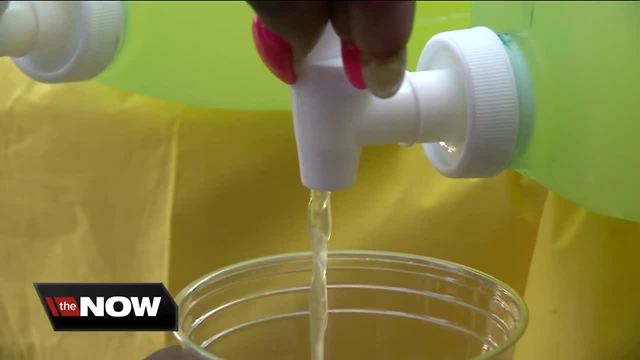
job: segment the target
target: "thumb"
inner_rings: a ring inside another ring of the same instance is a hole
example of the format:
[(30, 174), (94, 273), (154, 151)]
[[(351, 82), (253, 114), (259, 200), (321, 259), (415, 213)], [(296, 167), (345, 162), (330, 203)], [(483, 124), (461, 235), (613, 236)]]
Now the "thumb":
[(412, 30), (415, 7), (415, 1), (351, 1), (347, 2), (335, 2), (336, 8), (335, 15), (332, 19), (334, 26), (343, 40), (347, 40), (351, 46), (356, 48), (357, 59), (349, 59), (360, 63), (363, 80), (370, 92), (379, 97), (384, 98), (394, 95), (402, 83), (406, 67), (406, 46)]

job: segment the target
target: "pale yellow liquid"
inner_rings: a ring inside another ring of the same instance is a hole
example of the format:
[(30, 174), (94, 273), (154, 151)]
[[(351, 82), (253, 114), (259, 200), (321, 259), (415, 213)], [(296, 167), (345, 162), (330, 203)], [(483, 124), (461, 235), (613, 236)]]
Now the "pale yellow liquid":
[(326, 278), (328, 242), (331, 234), (331, 219), (330, 192), (311, 190), (311, 197), (308, 208), (308, 217), (312, 256), (312, 274), (310, 286), (309, 303), (309, 309), (311, 356), (312, 360), (324, 360), (325, 336), (328, 320), (327, 285)]

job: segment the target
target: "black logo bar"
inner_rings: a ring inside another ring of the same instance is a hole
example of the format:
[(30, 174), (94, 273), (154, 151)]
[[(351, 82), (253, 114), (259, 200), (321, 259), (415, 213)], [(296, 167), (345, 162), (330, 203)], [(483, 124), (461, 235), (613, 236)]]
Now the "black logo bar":
[(177, 306), (167, 290), (162, 283), (34, 283), (36, 290), (54, 330), (59, 331), (176, 331), (178, 326), (178, 313)]

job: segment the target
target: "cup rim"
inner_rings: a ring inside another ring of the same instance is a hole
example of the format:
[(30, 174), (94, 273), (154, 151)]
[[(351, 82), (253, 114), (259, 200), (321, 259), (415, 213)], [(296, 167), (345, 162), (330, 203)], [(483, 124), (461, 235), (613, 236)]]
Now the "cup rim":
[[(336, 250), (327, 252), (329, 259), (333, 258), (364, 257), (372, 257), (376, 259), (391, 259), (402, 260), (408, 263), (416, 263), (436, 265), (442, 267), (461, 270), (472, 275), (495, 284), (506, 291), (512, 297), (520, 312), (520, 318), (516, 325), (503, 345), (476, 357), (470, 360), (488, 360), (513, 347), (524, 333), (528, 324), (529, 316), (528, 307), (518, 292), (504, 282), (486, 273), (468, 266), (445, 260), (407, 253), (371, 250)], [(295, 252), (259, 257), (228, 265), (201, 276), (184, 287), (174, 298), (179, 310), (181, 304), (185, 300), (202, 285), (217, 277), (234, 274), (257, 265), (265, 265), (307, 259), (312, 255), (310, 251), (304, 252)], [(190, 350), (207, 359), (218, 360), (224, 359), (205, 350), (193, 342), (180, 326), (181, 318), (179, 313), (178, 331), (172, 332), (182, 347)]]

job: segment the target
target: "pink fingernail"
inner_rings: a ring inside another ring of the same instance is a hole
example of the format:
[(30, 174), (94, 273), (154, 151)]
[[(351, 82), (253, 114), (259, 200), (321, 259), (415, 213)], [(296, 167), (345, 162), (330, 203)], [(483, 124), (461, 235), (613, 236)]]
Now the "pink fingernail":
[(341, 43), (341, 51), (344, 70), (347, 77), (351, 84), (356, 88), (361, 90), (366, 88), (363, 75), (362, 66), (360, 62), (360, 49), (352, 42), (343, 40)]
[(296, 76), (293, 61), (293, 54), (291, 46), (277, 34), (271, 30), (256, 16), (252, 22), (252, 31), (254, 43), (259, 54), (262, 60), (274, 75), (287, 84), (293, 84), (296, 80)]

